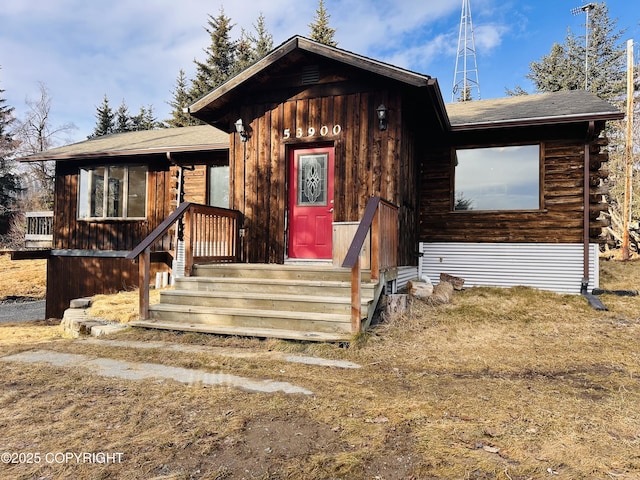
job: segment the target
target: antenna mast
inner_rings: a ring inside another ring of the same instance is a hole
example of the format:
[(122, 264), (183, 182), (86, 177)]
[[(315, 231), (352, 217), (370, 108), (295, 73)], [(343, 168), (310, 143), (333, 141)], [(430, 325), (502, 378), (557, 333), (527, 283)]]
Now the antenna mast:
[(480, 99), (480, 89), (476, 56), (470, 4), (470, 0), (463, 0), (462, 5), (457, 54), (452, 95), (452, 103), (457, 93), (459, 101), (473, 100), (472, 89), (477, 89), (477, 98)]

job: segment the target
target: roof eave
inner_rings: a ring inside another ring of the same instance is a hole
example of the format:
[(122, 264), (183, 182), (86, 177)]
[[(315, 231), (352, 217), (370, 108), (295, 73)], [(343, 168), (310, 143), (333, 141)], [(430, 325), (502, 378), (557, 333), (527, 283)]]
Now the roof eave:
[(540, 117), (520, 119), (514, 119), (486, 122), (479, 122), (455, 124), (451, 125), (451, 132), (460, 131), (477, 130), (490, 129), (502, 127), (521, 127), (526, 126), (577, 123), (593, 121), (600, 121), (621, 120), (626, 115), (622, 112), (605, 112), (607, 113), (570, 115), (545, 117)]
[(87, 160), (99, 158), (135, 156), (161, 154), (181, 152), (196, 152), (201, 151), (224, 150), (229, 148), (229, 144), (220, 143), (216, 144), (184, 146), (164, 147), (141, 149), (133, 149), (113, 150), (97, 152), (86, 152), (46, 155), (33, 155), (16, 159), (17, 161), (26, 163), (40, 161), (55, 161), (78, 160)]

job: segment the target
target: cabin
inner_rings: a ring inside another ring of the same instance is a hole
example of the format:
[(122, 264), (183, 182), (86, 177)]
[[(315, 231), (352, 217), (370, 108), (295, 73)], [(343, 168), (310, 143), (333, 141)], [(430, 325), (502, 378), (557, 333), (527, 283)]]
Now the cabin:
[[(382, 294), (395, 292), (411, 278), (428, 277), (436, 284), (441, 273), (463, 277), (466, 285), (527, 286), (577, 294), (598, 286), (598, 246), (607, 208), (607, 139), (603, 135), (606, 122), (624, 118), (612, 105), (583, 90), (444, 105), (437, 79), (297, 36), (281, 44), (268, 55), (189, 107), (189, 113), (206, 125), (107, 136), (56, 149), (23, 160), (55, 160), (56, 188), (52, 249), (48, 253), (47, 317), (59, 317), (72, 298), (140, 286), (140, 327), (311, 340), (343, 341), (367, 328)], [(159, 305), (149, 305), (148, 286), (156, 273), (171, 272), (174, 288), (162, 292)]]

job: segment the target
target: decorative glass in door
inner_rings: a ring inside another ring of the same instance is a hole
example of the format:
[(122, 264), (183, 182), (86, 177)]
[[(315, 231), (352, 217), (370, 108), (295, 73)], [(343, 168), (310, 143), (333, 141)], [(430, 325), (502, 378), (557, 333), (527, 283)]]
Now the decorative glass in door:
[(327, 172), (328, 154), (322, 154), (318, 155), (300, 155), (298, 161), (298, 196), (297, 204), (300, 206), (320, 206), (327, 205)]

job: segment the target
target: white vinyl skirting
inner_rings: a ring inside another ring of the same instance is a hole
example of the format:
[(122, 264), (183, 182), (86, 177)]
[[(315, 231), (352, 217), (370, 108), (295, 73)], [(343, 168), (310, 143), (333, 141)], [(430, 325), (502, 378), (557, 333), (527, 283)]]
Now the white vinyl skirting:
[[(427, 276), (435, 285), (439, 282), (440, 272), (463, 278), (465, 287), (482, 286), (511, 287), (516, 286), (527, 286), (561, 293), (580, 294), (583, 277), (583, 244), (534, 243), (420, 243), (419, 277)], [(599, 287), (599, 260), (597, 244), (589, 244), (589, 276), (588, 291)]]

